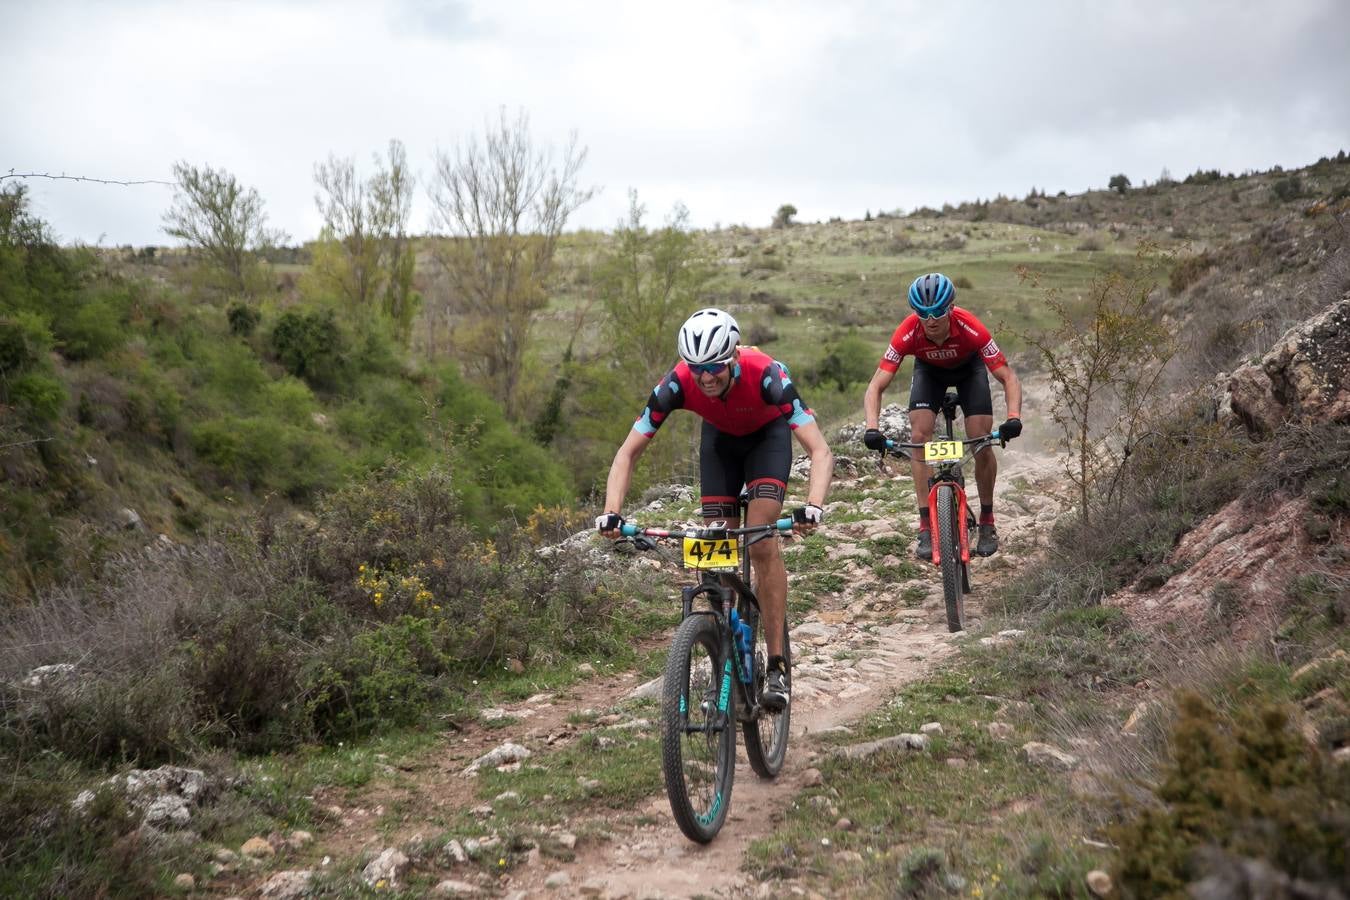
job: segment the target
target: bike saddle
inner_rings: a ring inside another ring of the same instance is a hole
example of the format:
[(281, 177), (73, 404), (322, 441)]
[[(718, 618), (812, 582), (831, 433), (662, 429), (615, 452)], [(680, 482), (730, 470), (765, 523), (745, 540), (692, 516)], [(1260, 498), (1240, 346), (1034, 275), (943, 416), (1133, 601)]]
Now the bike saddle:
[(959, 396), (957, 392), (953, 391), (948, 391), (943, 398), (942, 407), (944, 415), (949, 418), (954, 418), (959, 404)]

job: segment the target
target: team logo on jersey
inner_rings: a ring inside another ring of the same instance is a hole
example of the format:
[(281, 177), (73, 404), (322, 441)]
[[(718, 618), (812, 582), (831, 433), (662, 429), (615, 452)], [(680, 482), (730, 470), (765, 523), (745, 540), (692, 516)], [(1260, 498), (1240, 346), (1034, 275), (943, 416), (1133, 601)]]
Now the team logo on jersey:
[(1000, 354), (1000, 350), (994, 340), (991, 338), (987, 344), (981, 350), (982, 355), (986, 358), (995, 358)]
[(953, 359), (957, 357), (959, 353), (957, 348), (936, 348), (925, 352), (925, 356), (932, 360), (938, 360)]
[(900, 353), (893, 347), (888, 345), (884, 357), (885, 360), (889, 362), (898, 363), (902, 360)]

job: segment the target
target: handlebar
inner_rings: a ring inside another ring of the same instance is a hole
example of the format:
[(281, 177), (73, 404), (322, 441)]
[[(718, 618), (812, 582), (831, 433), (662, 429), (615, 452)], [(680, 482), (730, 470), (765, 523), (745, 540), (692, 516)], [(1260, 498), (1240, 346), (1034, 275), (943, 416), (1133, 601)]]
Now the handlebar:
[[(987, 435), (977, 438), (966, 439), (962, 441), (965, 446), (967, 454), (972, 455), (980, 451), (986, 446), (997, 442), (1006, 447), (1007, 442), (1002, 440), (998, 429)], [(886, 450), (910, 457), (909, 451), (923, 448), (925, 443), (906, 443), (898, 442), (886, 439)]]
[(794, 521), (789, 517), (784, 517), (771, 524), (743, 527), (734, 529), (703, 527), (676, 529), (642, 528), (627, 522), (620, 526), (619, 533), (626, 537), (642, 536), (668, 538), (681, 538), (688, 537), (702, 539), (719, 539), (731, 536), (750, 535), (775, 531), (792, 531)]

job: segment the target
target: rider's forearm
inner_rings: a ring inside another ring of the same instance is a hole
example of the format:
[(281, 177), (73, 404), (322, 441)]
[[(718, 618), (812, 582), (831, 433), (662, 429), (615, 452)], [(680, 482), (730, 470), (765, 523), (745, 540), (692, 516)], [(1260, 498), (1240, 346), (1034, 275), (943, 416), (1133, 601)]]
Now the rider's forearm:
[(1022, 392), (1020, 382), (1015, 374), (1010, 374), (1005, 384), (1005, 396), (1008, 418), (1021, 418)]
[(865, 428), (874, 429), (878, 426), (881, 403), (881, 390), (872, 382), (865, 391), (864, 400)]
[(637, 457), (641, 451), (630, 446), (627, 440), (616, 453), (607, 479), (604, 512), (620, 513), (630, 484)]
[(617, 513), (621, 512), (624, 499), (631, 479), (632, 466), (630, 461), (626, 466), (616, 457), (609, 474), (607, 482), (604, 507), (604, 511)]
[(834, 458), (832, 453), (827, 447), (812, 453), (810, 474), (808, 484), (807, 503), (823, 509), (828, 493), (832, 478), (834, 465)]

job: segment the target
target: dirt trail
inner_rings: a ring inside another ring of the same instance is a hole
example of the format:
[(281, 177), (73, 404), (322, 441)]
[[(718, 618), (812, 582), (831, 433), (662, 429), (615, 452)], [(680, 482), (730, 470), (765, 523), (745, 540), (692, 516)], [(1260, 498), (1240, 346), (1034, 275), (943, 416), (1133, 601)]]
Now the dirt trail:
[[(860, 503), (836, 505), (878, 517), (825, 527), (831, 563), (846, 582), (843, 591), (818, 598), (818, 607), (794, 625), (793, 731), (784, 770), (775, 781), (760, 780), (748, 766), (738, 735), (738, 762), (728, 821), (716, 839), (705, 847), (686, 840), (675, 825), (664, 792), (654, 794), (627, 813), (582, 809), (564, 811), (570, 833), (607, 833), (609, 840), (581, 840), (570, 862), (531, 853), (531, 860), (492, 883), (473, 863), (447, 868), (442, 876), (475, 885), (484, 895), (520, 898), (575, 896), (646, 898), (772, 896), (777, 886), (754, 882), (741, 868), (748, 846), (772, 832), (774, 821), (807, 785), (818, 751), (816, 736), (827, 729), (845, 728), (890, 700), (898, 686), (922, 677), (969, 636), (948, 633), (939, 578), (926, 566), (917, 578), (900, 584), (879, 582), (858, 542), (897, 535), (895, 508), (912, 509), (911, 487), (907, 467), (895, 466), (881, 486)], [(438, 811), (476, 807), (475, 781), (460, 774), (472, 760), (506, 741), (520, 743), (543, 755), (604, 724), (572, 724), (569, 715), (583, 709), (606, 710), (618, 707), (640, 684), (632, 672), (590, 679), (559, 695), (542, 695), (498, 712), (517, 720), (502, 727), (469, 726), (429, 758), (401, 762), (402, 773), (389, 769), (388, 785), (363, 788), (358, 807), (339, 788), (315, 796), (316, 805), (330, 817), (309, 856), (353, 860), (408, 841), (420, 832), (427, 837), (426, 817)], [(1037, 548), (1060, 506), (1045, 490), (1054, 480), (1056, 459), (1025, 443), (1001, 455), (998, 500), (1001, 554), (972, 563), (973, 595), (966, 601), (970, 630), (979, 631), (986, 588)], [(409, 808), (406, 827), (381, 831), (380, 820), (386, 808)], [(836, 479), (838, 490), (857, 486), (856, 479)], [(265, 878), (250, 887), (256, 897)], [(484, 835), (492, 831), (490, 819), (484, 822)]]
[[(794, 628), (793, 732), (783, 773), (773, 782), (758, 778), (750, 768), (739, 741), (737, 770), (727, 825), (712, 843), (703, 847), (687, 840), (675, 825), (664, 793), (652, 797), (627, 818), (656, 824), (608, 823), (610, 842), (580, 846), (575, 860), (516, 871), (505, 894), (524, 898), (584, 894), (615, 898), (720, 897), (773, 894), (740, 870), (749, 844), (771, 834), (774, 819), (806, 785), (818, 750), (814, 736), (827, 729), (846, 727), (886, 702), (900, 685), (920, 678), (954, 649), (954, 641), (968, 638), (948, 633), (940, 586), (934, 572), (925, 569), (920, 578), (897, 585), (880, 585), (866, 572), (844, 568), (851, 586), (826, 600)], [(1007, 456), (1000, 477), (1000, 528), (1006, 552), (974, 564), (972, 577), (976, 592), (967, 602), (971, 628), (979, 629), (982, 612), (980, 588), (1037, 546), (1044, 525), (1052, 520), (1058, 505), (1039, 491), (1053, 476), (1054, 459), (1034, 452)], [(839, 526), (845, 542), (833, 548), (847, 555), (847, 539), (875, 538), (892, 530), (887, 522), (872, 520)], [(902, 609), (898, 597), (912, 584), (928, 590), (921, 607)], [(889, 491), (911, 491), (910, 482), (897, 471)], [(850, 659), (843, 651), (862, 651), (861, 659)]]

